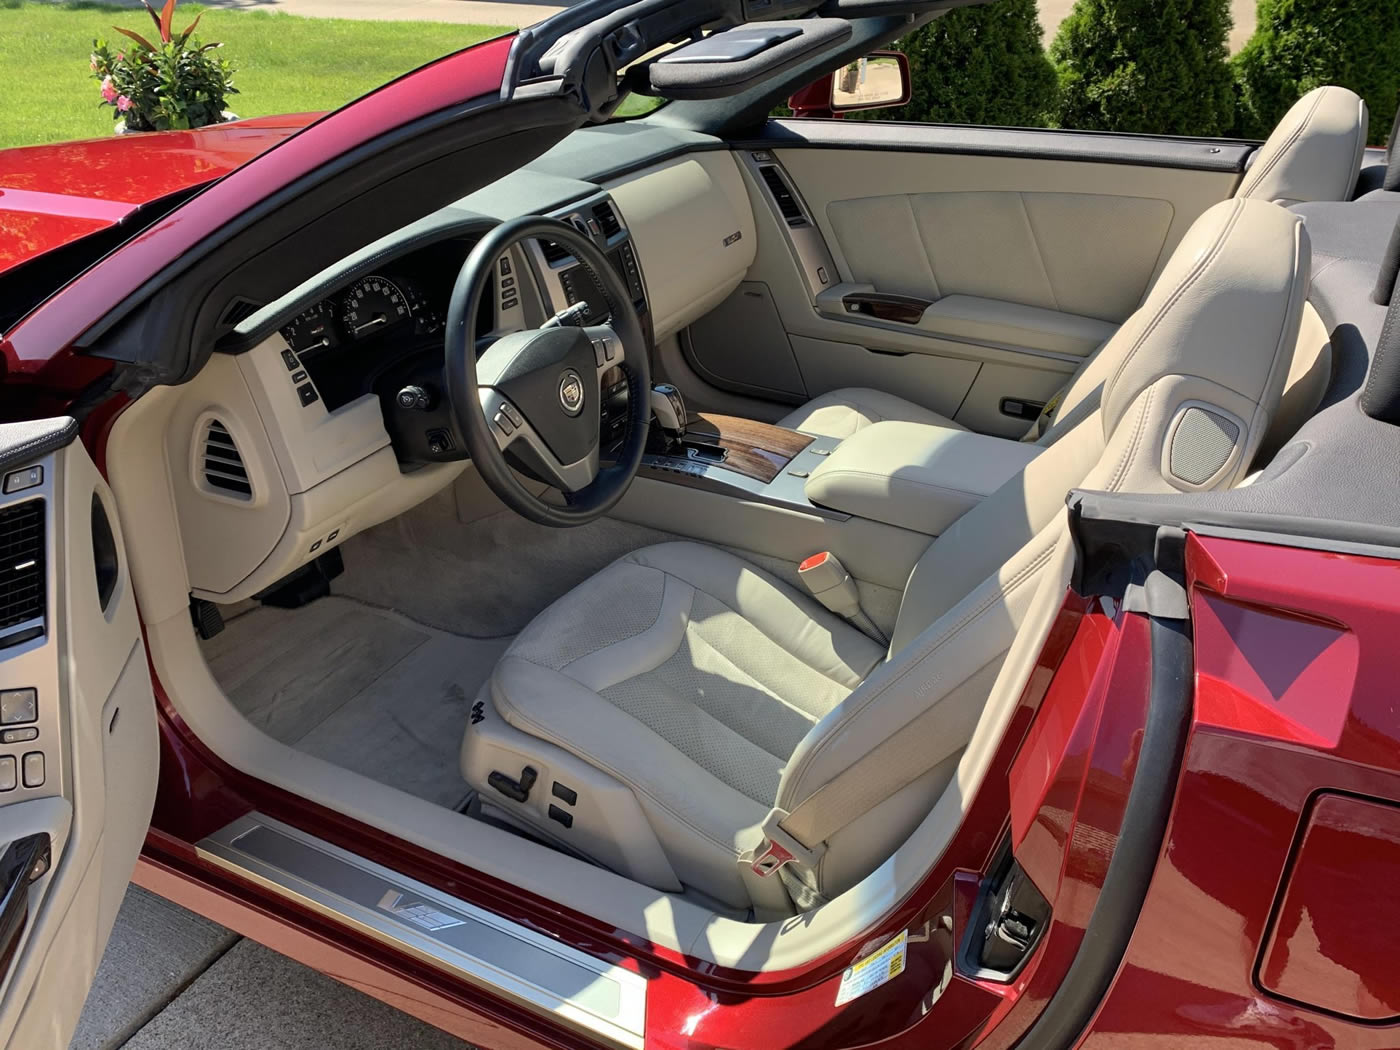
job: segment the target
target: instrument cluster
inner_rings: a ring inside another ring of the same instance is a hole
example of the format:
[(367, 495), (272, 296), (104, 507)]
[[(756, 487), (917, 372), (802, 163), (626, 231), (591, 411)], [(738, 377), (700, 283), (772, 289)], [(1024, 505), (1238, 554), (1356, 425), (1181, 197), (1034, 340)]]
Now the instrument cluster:
[(410, 334), (415, 337), (437, 334), (443, 327), (442, 315), (424, 298), (415, 283), (403, 278), (371, 274), (356, 281), (341, 294), (318, 302), (283, 327), (280, 333), (297, 355), (315, 355), (341, 346), (392, 333)]

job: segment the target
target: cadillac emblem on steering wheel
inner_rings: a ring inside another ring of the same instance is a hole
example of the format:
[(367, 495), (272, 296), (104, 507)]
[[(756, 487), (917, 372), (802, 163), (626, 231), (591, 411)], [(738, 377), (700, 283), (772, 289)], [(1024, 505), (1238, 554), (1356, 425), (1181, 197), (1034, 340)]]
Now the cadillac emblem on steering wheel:
[(584, 387), (582, 379), (577, 372), (572, 369), (567, 369), (561, 377), (559, 387), (559, 396), (560, 402), (565, 412), (572, 416), (576, 416), (582, 411), (584, 400)]

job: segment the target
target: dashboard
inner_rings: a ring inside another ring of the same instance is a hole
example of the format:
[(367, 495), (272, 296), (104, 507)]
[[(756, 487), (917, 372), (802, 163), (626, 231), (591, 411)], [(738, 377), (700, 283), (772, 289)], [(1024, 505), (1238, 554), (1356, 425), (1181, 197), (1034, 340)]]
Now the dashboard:
[[(374, 390), (376, 379), (396, 361), (416, 353), (435, 353), (441, 358), (444, 325), (454, 281), (476, 238), (451, 238), (414, 251), (331, 291), (279, 329), (299, 367), (292, 377), (304, 406), (322, 399), (327, 410), (332, 412)], [(484, 299), (478, 322), (478, 336), (489, 336), (496, 327), (496, 307), (494, 297)], [(519, 296), (501, 299), (502, 307), (519, 307)]]
[[(338, 277), (329, 277), (309, 291), (315, 298), (277, 329), (287, 346), (281, 356), (302, 409), (335, 413), (369, 395), (377, 396), (396, 456), (405, 466), (462, 460), (467, 453), (444, 386), (444, 331), (453, 289), (464, 263), (482, 234), (462, 232), (375, 256)], [(614, 309), (596, 275), (561, 246), (545, 239), (512, 246), (496, 263), (478, 313), (476, 339), (478, 356), (501, 336), (537, 326), (566, 308), (582, 305), (587, 323), (605, 323)], [(645, 326), (648, 316), (646, 292), (636, 248), (616, 206), (605, 195), (557, 215), (599, 246), (624, 282)], [(604, 451), (624, 437), (628, 390), (620, 368), (604, 376)]]

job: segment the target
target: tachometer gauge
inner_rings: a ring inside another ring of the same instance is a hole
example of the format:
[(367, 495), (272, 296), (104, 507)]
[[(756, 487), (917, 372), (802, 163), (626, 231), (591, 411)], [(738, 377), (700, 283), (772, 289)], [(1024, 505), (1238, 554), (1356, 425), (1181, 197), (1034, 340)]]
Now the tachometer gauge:
[(332, 348), (340, 341), (335, 325), (333, 304), (328, 301), (322, 301), (303, 312), (280, 330), (281, 334), (293, 351), (300, 353)]
[(392, 282), (381, 276), (370, 275), (357, 282), (348, 290), (343, 305), (342, 322), (352, 338), (361, 339), (390, 328), (412, 317), (411, 306), (401, 290)]

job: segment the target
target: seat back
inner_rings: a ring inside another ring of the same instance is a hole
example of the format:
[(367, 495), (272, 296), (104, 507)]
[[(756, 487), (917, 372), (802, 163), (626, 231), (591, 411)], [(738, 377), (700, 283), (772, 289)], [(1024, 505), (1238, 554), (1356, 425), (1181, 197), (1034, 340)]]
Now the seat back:
[(1307, 93), (1291, 108), (1255, 156), (1235, 196), (1263, 200), (1286, 205), (1312, 201), (1345, 201), (1351, 199), (1359, 176), (1369, 128), (1369, 114), (1366, 102), (1350, 89), (1327, 85)]
[(1194, 491), (1230, 487), (1244, 476), (1279, 404), (1298, 334), (1309, 278), (1309, 244), (1301, 218), (1270, 202), (1238, 198), (1212, 207), (1188, 232), (1145, 302), (1095, 358), (1094, 369), (1101, 391), (1097, 406), (1015, 477), (935, 540), (910, 574), (887, 662), (809, 732), (786, 764), (776, 806), (795, 818), (781, 827), (808, 846), (825, 843), (824, 859), (814, 869), (791, 863), (782, 872), (799, 905), (844, 890), (869, 872), (904, 840), (948, 783), (1063, 530), (1065, 497), (1072, 488), (1144, 492)]

